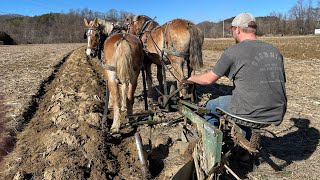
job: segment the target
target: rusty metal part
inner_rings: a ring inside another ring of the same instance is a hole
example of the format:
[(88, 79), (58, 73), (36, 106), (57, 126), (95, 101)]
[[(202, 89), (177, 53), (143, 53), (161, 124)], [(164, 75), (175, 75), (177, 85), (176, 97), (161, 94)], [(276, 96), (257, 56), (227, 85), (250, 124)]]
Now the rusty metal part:
[(250, 144), (251, 148), (258, 149), (260, 149), (261, 135), (261, 131), (256, 129), (254, 129), (253, 128), (252, 133), (250, 140)]
[(238, 144), (245, 149), (250, 153), (253, 154), (253, 153), (257, 153), (258, 151), (255, 147), (251, 146), (251, 143), (243, 136), (242, 131), (242, 130), (237, 124), (233, 123), (233, 125), (231, 129), (231, 136), (234, 142)]

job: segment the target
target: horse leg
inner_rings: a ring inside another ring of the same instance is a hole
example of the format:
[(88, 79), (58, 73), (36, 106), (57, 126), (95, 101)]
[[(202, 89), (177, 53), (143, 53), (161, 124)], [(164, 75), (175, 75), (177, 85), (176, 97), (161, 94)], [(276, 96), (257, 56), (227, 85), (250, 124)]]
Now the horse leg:
[(164, 92), (163, 81), (162, 66), (163, 65), (157, 65), (157, 77), (159, 84), (159, 90), (162, 92)]
[[(195, 71), (193, 69), (190, 65), (190, 60), (189, 59), (185, 60), (187, 61), (187, 65), (188, 75), (188, 79), (191, 75), (195, 75)], [(190, 86), (189, 87), (187, 90), (190, 95), (190, 93), (194, 93), (195, 92), (191, 92), (195, 89)]]
[(128, 86), (126, 82), (125, 82), (121, 84), (121, 111), (126, 111), (127, 101), (127, 92)]
[[(114, 105), (112, 105), (112, 96), (111, 98), (110, 93), (108, 87), (108, 80), (109, 76), (108, 75), (108, 71), (103, 71), (103, 79), (105, 79), (106, 85), (106, 101), (109, 101), (104, 103), (107, 105), (106, 109), (107, 107), (107, 111), (110, 111), (108, 110), (109, 106), (110, 108)], [(112, 75), (111, 73), (110, 75)]]
[(146, 63), (145, 66), (146, 76), (147, 84), (148, 94), (147, 100), (148, 102), (148, 106), (151, 108), (149, 109), (153, 109), (153, 96), (152, 81), (151, 65), (150, 63)]
[(134, 73), (134, 77), (131, 78), (129, 85), (127, 99), (128, 100), (127, 107), (127, 114), (132, 114), (133, 112), (134, 96), (135, 91), (137, 86), (137, 78), (138, 80), (139, 70), (138, 72)]
[[(177, 80), (177, 87), (180, 87), (182, 85), (181, 82), (184, 77), (183, 64), (183, 59), (181, 58), (172, 57), (172, 59), (170, 59), (172, 66), (174, 70), (173, 73), (175, 77)], [(180, 96), (183, 96), (187, 94), (186, 91), (186, 89), (182, 89), (179, 93)]]
[(109, 108), (108, 104), (109, 105), (110, 96), (110, 92), (109, 90), (107, 80), (106, 82), (106, 90), (105, 103), (103, 115), (102, 122), (102, 128), (106, 130), (107, 128), (107, 115), (109, 111), (108, 107)]
[(119, 132), (120, 126), (120, 122), (121, 117), (120, 110), (119, 91), (118, 84), (115, 80), (109, 80), (108, 83), (109, 90), (112, 98), (113, 106), (113, 112), (114, 116), (112, 126), (110, 131), (114, 133)]
[(187, 67), (188, 73), (188, 77), (190, 77), (190, 76), (195, 74), (195, 71), (193, 69), (190, 65), (190, 60), (187, 59)]

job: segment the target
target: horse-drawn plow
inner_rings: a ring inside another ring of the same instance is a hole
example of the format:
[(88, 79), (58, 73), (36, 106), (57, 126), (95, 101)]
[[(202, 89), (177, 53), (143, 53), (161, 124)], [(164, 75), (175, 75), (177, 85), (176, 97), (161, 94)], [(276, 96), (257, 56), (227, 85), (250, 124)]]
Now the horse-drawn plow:
[[(126, 111), (125, 122), (122, 127), (130, 127), (144, 124), (153, 125), (169, 121), (154, 121), (154, 117), (157, 117), (159, 113), (164, 114), (168, 112), (175, 111), (179, 113), (185, 121), (181, 130), (185, 137), (181, 137), (191, 150), (194, 163), (193, 170), (188, 166), (189, 176), (177, 174), (172, 178), (185, 179), (195, 177), (199, 179), (218, 179), (226, 171), (231, 173), (235, 178), (240, 179), (229, 166), (229, 159), (235, 152), (233, 150), (240, 147), (254, 155), (257, 151), (260, 138), (260, 131), (255, 129), (269, 125), (255, 122), (226, 113), (223, 109), (216, 109), (223, 115), (219, 126), (215, 127), (202, 118), (203, 115), (210, 113), (209, 109), (201, 107), (194, 103), (197, 97), (194, 85), (191, 94), (186, 93), (191, 89), (181, 81), (186, 76), (182, 66), (187, 65), (187, 76), (191, 75), (193, 69), (203, 66), (202, 55), (203, 34), (194, 24), (186, 20), (178, 19), (168, 22), (161, 26), (149, 17), (145, 16), (131, 16), (127, 21), (127, 27), (123, 28), (130, 33), (112, 33), (112, 28), (106, 31), (108, 25), (100, 24), (97, 18), (89, 23), (84, 18), (88, 36), (88, 44), (86, 53), (88, 57), (94, 57), (102, 51), (99, 47), (102, 45), (100, 36), (104, 33), (109, 36), (103, 44), (104, 58), (100, 64), (105, 78), (106, 88), (105, 108), (102, 122), (106, 125), (104, 129), (108, 129), (108, 124), (112, 123), (112, 127), (108, 132), (110, 136), (121, 138), (120, 123), (121, 116), (119, 111)], [(141, 68), (144, 93), (145, 110), (148, 110), (149, 98), (153, 98), (151, 63), (156, 63), (158, 70), (159, 89), (156, 88), (159, 94), (157, 108), (152, 105), (151, 110), (145, 112), (133, 114), (133, 95), (137, 85), (137, 77)], [(151, 179), (149, 171), (147, 159), (143, 150), (141, 137), (137, 131), (135, 138), (144, 179)], [(242, 127), (251, 128), (253, 133), (251, 140), (246, 140)], [(178, 88), (174, 85), (168, 86), (166, 70), (174, 77)], [(189, 124), (194, 137), (186, 137), (186, 131)], [(109, 109), (110, 93), (113, 111)], [(121, 47), (122, 42), (127, 45), (126, 49)], [(152, 142), (149, 138), (149, 148)]]

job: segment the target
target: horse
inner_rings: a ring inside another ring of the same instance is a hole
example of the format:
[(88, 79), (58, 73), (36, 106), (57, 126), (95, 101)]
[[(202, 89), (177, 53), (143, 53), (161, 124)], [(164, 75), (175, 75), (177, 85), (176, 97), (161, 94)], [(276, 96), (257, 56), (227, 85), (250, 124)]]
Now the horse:
[[(124, 21), (128, 26), (128, 32), (137, 36), (142, 40), (145, 52), (147, 54), (145, 67), (147, 75), (148, 94), (148, 98), (152, 98), (154, 93), (150, 90), (152, 86), (151, 75), (151, 63), (157, 64), (158, 70), (157, 78), (158, 78), (160, 89), (162, 86), (162, 74), (161, 65), (171, 64), (173, 68), (173, 72), (169, 71), (173, 74), (177, 81), (177, 86), (179, 87), (183, 78), (185, 78), (183, 67), (186, 61), (188, 70), (188, 77), (197, 69), (203, 66), (202, 53), (202, 48), (204, 40), (204, 33), (193, 23), (183, 19), (174, 19), (160, 26), (158, 23), (149, 17), (144, 15), (132, 15), (127, 17)], [(180, 93), (180, 95), (186, 95), (186, 91), (184, 88)]]
[[(111, 128), (111, 132), (115, 133), (119, 132), (121, 123), (121, 112), (126, 111), (128, 115), (133, 113), (134, 95), (137, 85), (137, 79), (143, 66), (144, 56), (143, 46), (139, 38), (131, 34), (123, 33), (123, 28), (119, 25), (111, 23), (106, 21), (102, 23), (95, 18), (94, 20), (89, 23), (86, 19), (84, 21), (87, 28), (88, 26), (88, 44), (89, 48), (87, 48), (86, 52), (89, 57), (91, 53), (95, 53), (95, 51), (91, 52), (89, 51), (97, 49), (98, 43), (96, 42), (103, 42), (103, 52), (104, 56), (102, 64), (103, 70), (103, 77), (105, 78), (106, 86), (106, 97), (105, 109), (108, 109), (108, 101), (109, 93), (111, 96), (111, 100), (113, 107), (113, 122)], [(100, 36), (95, 34), (104, 34), (108, 37), (104, 40)], [(106, 115), (106, 110), (103, 114)]]
[(84, 23), (87, 28), (87, 30), (84, 34), (84, 39), (88, 39), (87, 43), (86, 54), (88, 58), (93, 58), (97, 56), (100, 61), (101, 59), (101, 53), (103, 50), (103, 46), (104, 42), (108, 36), (109, 37), (111, 34), (121, 31), (118, 29), (120, 29), (119, 25), (112, 22), (101, 19), (96, 18), (92, 21), (88, 22), (88, 21), (85, 17), (84, 19)]
[[(110, 92), (113, 106), (113, 112), (114, 116), (112, 125), (111, 130), (113, 132), (118, 132), (120, 127), (121, 115), (121, 111), (127, 110), (127, 114), (132, 114), (133, 110), (134, 98), (134, 93), (136, 89), (137, 85), (137, 80), (141, 69), (143, 65), (144, 52), (142, 44), (139, 38), (131, 34), (116, 33), (107, 38), (104, 44), (104, 69), (103, 73), (105, 78), (106, 76), (107, 87)], [(121, 86), (121, 95), (120, 95), (119, 90), (119, 86)], [(120, 96), (122, 98), (120, 103)]]

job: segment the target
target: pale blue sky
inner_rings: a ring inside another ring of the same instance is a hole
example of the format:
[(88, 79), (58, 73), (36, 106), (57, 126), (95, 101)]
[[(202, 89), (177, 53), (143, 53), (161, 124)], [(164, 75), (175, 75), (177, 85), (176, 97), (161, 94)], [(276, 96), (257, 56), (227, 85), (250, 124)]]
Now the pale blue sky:
[[(1, 0), (0, 14), (12, 13), (13, 14), (19, 14), (33, 16), (53, 12), (67, 12), (71, 9), (81, 9), (88, 8), (94, 11), (99, 11), (104, 13), (111, 9), (121, 10), (134, 13), (135, 14), (143, 14), (153, 18), (153, 17), (157, 16), (156, 20), (161, 24), (176, 18), (182, 18), (190, 20), (196, 23), (208, 20), (209, 21), (215, 22), (235, 16), (243, 12), (248, 12), (256, 16), (265, 16), (270, 15), (271, 12), (275, 12), (288, 13), (290, 9), (296, 4), (297, 0), (215, 0), (138, 0), (85, 0), (14, 0)], [(318, 0), (313, 0), (313, 7), (317, 6)], [(305, 0), (306, 3), (309, 0)]]

